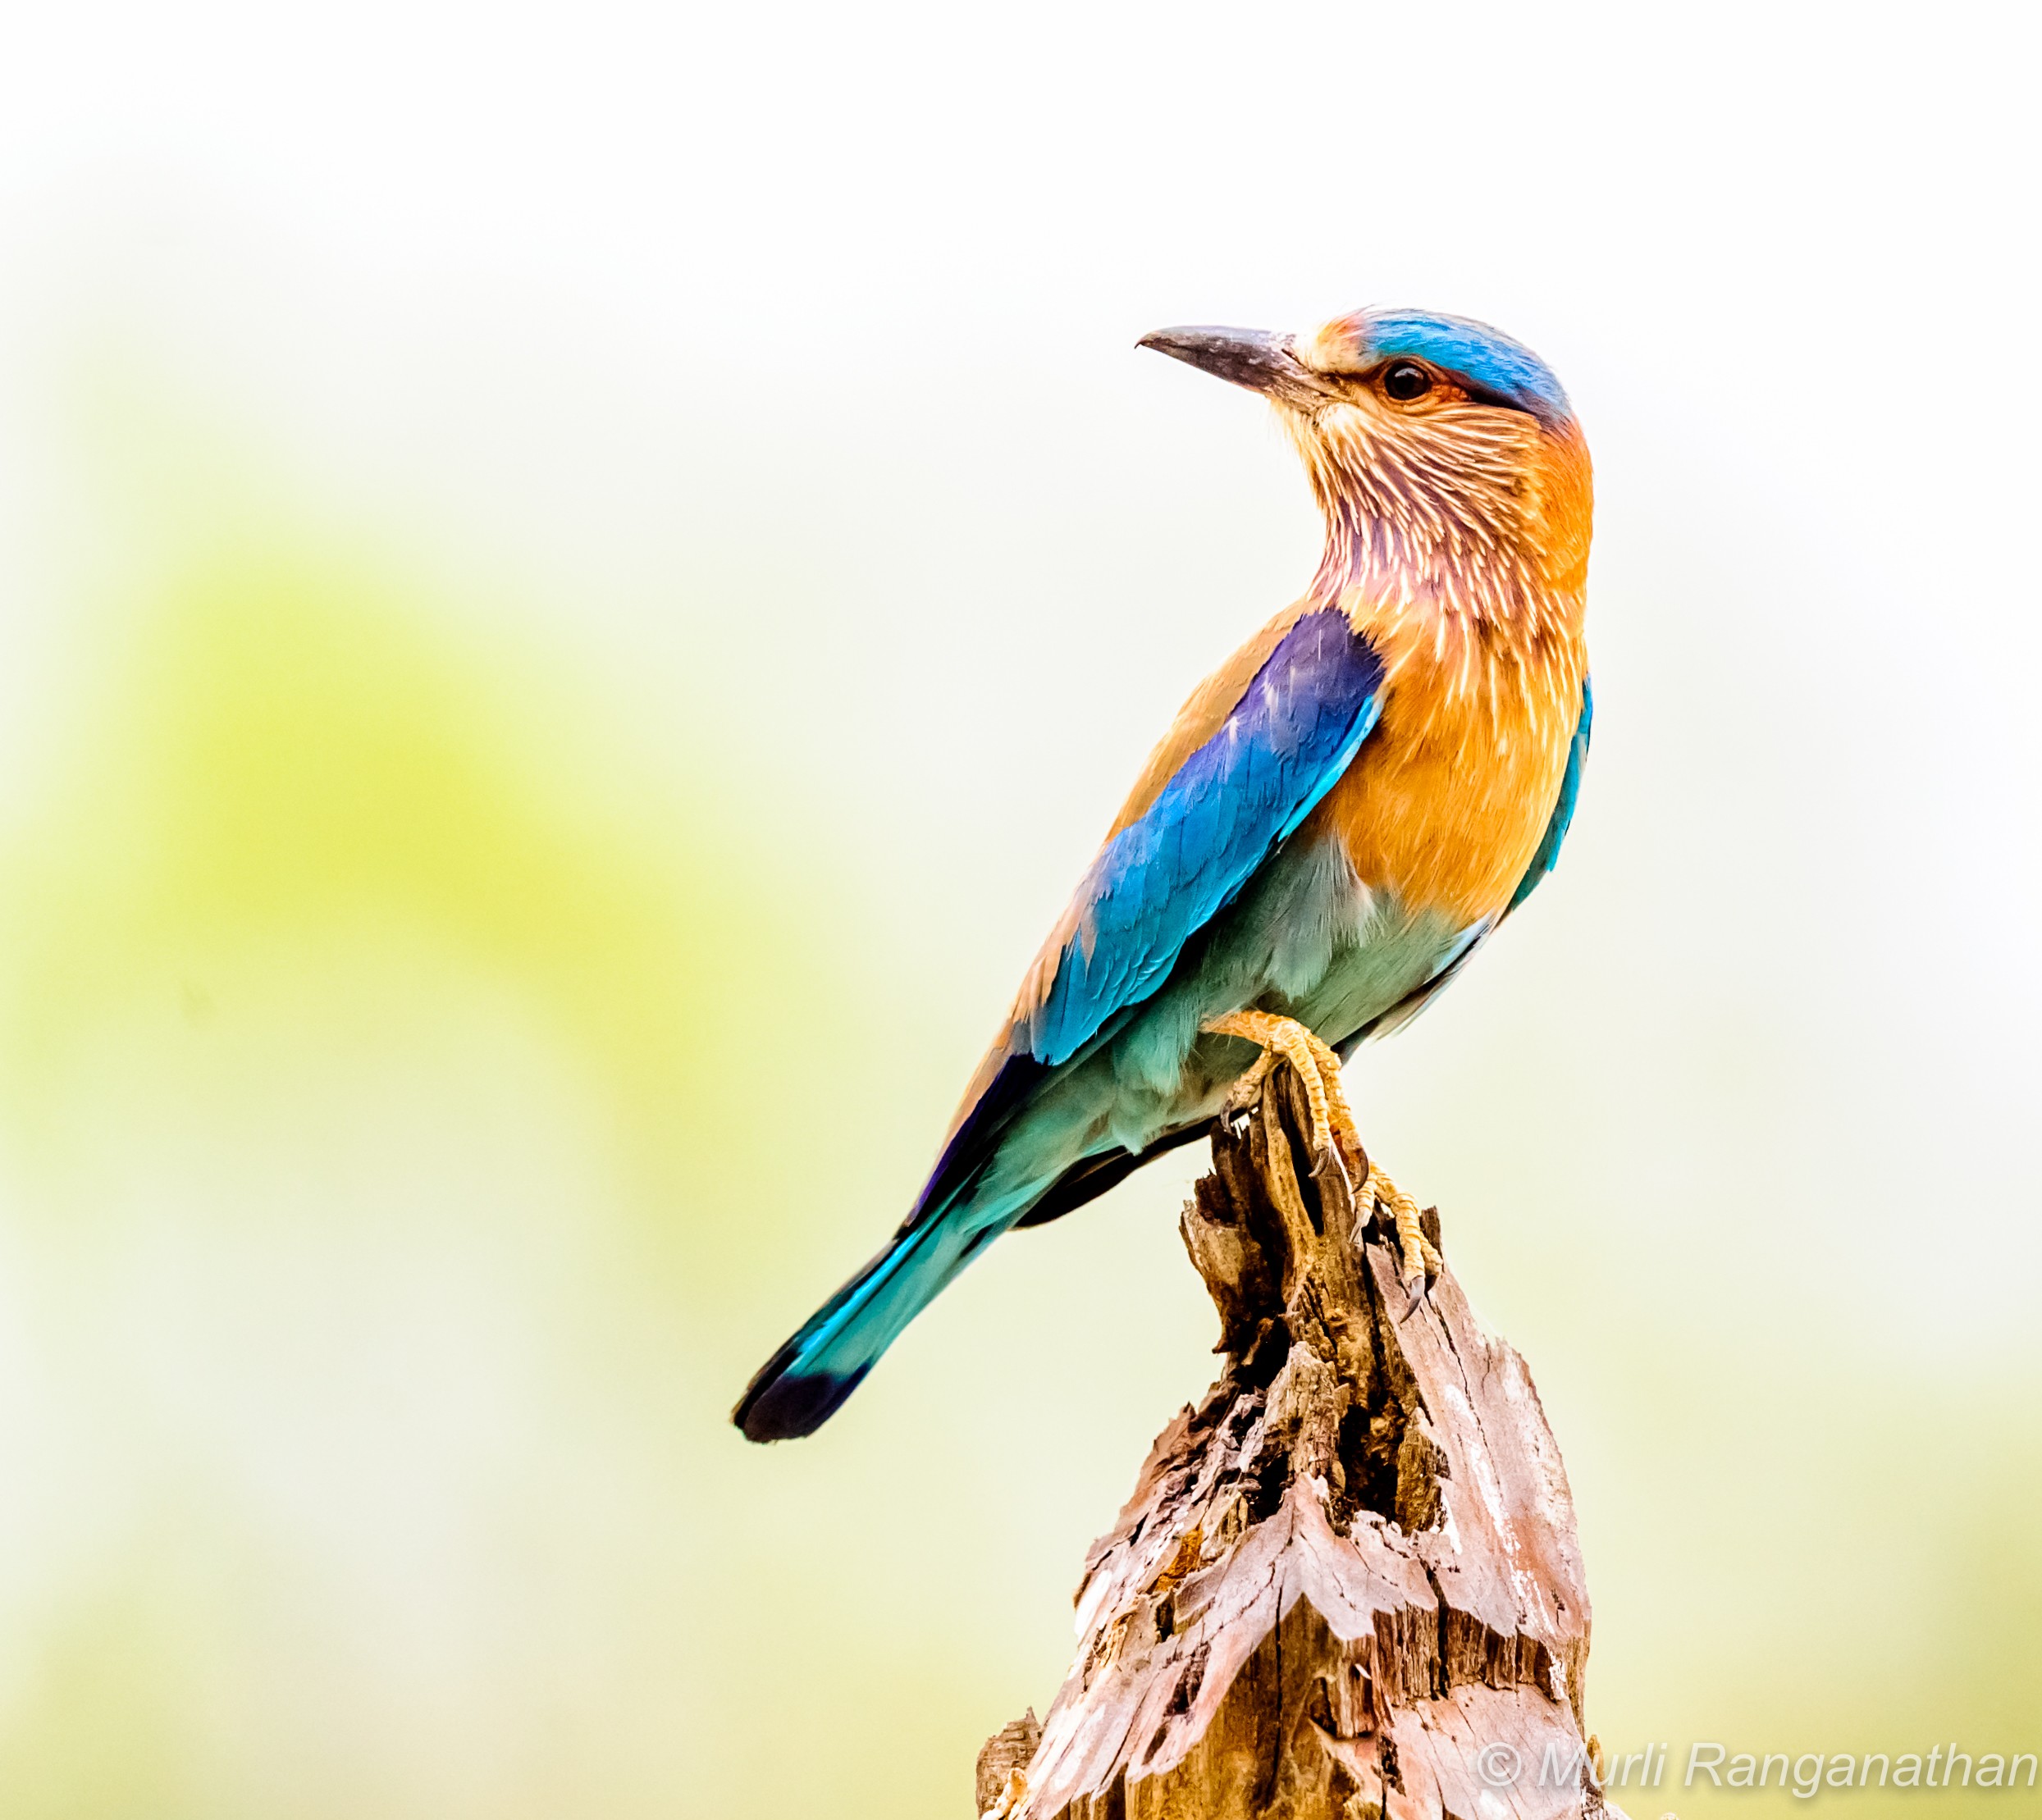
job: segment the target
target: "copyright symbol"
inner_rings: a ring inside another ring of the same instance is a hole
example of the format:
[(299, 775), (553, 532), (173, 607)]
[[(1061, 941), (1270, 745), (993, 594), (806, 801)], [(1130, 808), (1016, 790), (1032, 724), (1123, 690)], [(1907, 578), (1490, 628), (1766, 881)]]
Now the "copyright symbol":
[(1475, 1767), (1482, 1782), (1492, 1788), (1501, 1789), (1514, 1786), (1522, 1772), (1522, 1759), (1519, 1752), (1507, 1742), (1496, 1741), (1485, 1745), (1476, 1754)]

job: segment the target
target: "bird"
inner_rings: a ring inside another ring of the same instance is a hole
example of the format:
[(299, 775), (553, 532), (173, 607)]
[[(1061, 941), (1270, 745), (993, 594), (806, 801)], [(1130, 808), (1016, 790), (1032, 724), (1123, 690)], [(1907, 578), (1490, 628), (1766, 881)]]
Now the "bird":
[(1476, 320), (1423, 309), (1373, 307), (1299, 335), (1202, 326), (1163, 329), (1137, 343), (1264, 398), (1300, 459), (1324, 524), (1323, 553), (1307, 587), (1195, 689), (1153, 755), (1038, 955), (957, 1109), (927, 1180), (893, 1238), (757, 1371), (732, 1414), (744, 1435), (760, 1443), (811, 1435), (839, 1408), (907, 1323), (1000, 1234), (1062, 1217), (1169, 1150), (1209, 1134), (1281, 1055), (1299, 1070), (1322, 1152), (1362, 1159), (1364, 1189), (1391, 1213), (1413, 1302), (1441, 1265), (1409, 1195), (1365, 1161), (1340, 1074), (1359, 1044), (1404, 1026), (1449, 984), (1555, 866), (1574, 815), (1594, 718), (1584, 624), (1593, 488), (1586, 437), (1559, 379), (1529, 348)]

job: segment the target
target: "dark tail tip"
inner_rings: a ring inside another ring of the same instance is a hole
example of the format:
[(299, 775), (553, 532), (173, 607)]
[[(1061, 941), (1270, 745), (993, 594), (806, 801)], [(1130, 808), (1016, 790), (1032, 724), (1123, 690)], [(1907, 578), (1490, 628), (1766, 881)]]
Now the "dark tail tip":
[(789, 1360), (776, 1355), (754, 1378), (733, 1412), (732, 1420), (750, 1441), (761, 1443), (804, 1437), (815, 1432), (837, 1411), (867, 1375), (868, 1366), (847, 1374), (827, 1372), (802, 1373), (793, 1368)]

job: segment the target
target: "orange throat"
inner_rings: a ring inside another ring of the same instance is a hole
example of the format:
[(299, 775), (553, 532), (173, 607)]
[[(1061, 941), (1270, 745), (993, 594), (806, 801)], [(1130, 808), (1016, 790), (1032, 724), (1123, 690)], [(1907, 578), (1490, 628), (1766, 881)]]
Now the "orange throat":
[(1402, 445), (1360, 425), (1314, 426), (1297, 437), (1327, 522), (1327, 549), (1312, 593), (1344, 610), (1382, 655), (1386, 668), (1385, 712), (1350, 780), (1325, 806), (1362, 880), (1414, 907), (1437, 910), (1465, 925), (1501, 915), (1530, 863), (1558, 796), (1582, 707), (1586, 672), (1585, 588), (1592, 497), (1587, 451), (1578, 429), (1505, 423), (1489, 438), (1461, 436), (1453, 449)]

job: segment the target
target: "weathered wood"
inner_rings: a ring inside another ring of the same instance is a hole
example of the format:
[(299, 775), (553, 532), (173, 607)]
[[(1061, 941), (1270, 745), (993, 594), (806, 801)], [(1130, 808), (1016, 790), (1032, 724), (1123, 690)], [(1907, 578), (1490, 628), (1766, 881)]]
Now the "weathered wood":
[(981, 1814), (999, 1809), (1003, 1801), (1010, 1809), (1026, 1791), (1026, 1769), (1039, 1745), (1043, 1729), (1031, 1707), (1021, 1719), (1011, 1722), (992, 1737), (980, 1750), (976, 1767), (977, 1811)]
[(1091, 1549), (1077, 1597), (1080, 1649), (1024, 1768), (1016, 1771), (1012, 1734), (996, 1783), (980, 1758), (980, 1811), (1012, 1820), (1572, 1820), (1606, 1812), (1583, 1750), (1582, 1705), (1590, 1616), (1565, 1471), (1523, 1361), (1478, 1324), (1450, 1273), (1409, 1313), (1393, 1235), (1357, 1218), (1345, 1174), (1328, 1158), (1300, 1177), (1308, 1114), (1295, 1077), (1278, 1067), (1244, 1119), (1213, 1139), (1213, 1165), (1184, 1212), (1182, 1236), (1219, 1310), (1226, 1371), (1195, 1410), (1187, 1407), (1158, 1439), (1114, 1529)]

